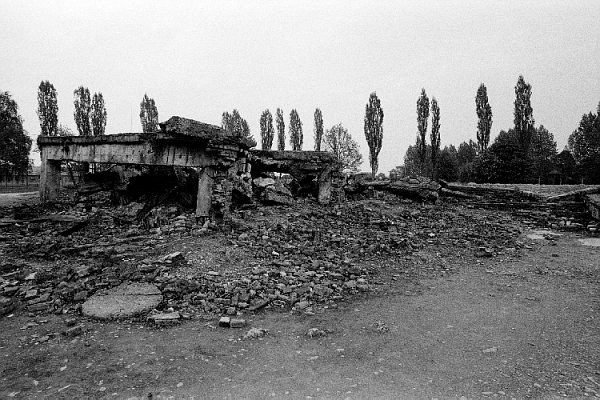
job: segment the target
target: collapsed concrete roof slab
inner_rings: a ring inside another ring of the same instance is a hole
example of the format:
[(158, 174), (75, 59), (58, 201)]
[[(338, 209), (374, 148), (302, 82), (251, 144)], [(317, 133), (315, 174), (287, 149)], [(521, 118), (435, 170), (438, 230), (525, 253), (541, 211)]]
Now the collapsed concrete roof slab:
[(319, 173), (328, 169), (332, 171), (335, 170), (339, 171), (341, 166), (333, 154), (329, 152), (309, 151), (291, 151), (269, 150), (258, 150), (254, 149), (250, 151), (249, 157), (253, 170), (269, 172), (275, 172), (292, 173), (295, 171), (300, 171), (304, 173)]
[(240, 151), (244, 157), (245, 152), (256, 144), (252, 139), (237, 136), (216, 126), (180, 117), (174, 117), (160, 124), (162, 131), (153, 133), (128, 133), (94, 136), (38, 136), (38, 144), (43, 158), (50, 160), (71, 161), (95, 163), (131, 164), (188, 167), (201, 167), (233, 164), (240, 156)]
[(151, 133), (126, 133), (97, 136), (38, 136), (38, 145), (41, 151), (40, 194), (41, 201), (51, 201), (59, 198), (61, 181), (61, 163), (65, 161), (104, 164), (126, 164), (201, 168), (199, 175), (196, 213), (197, 217), (213, 217), (225, 214), (231, 202), (233, 181), (249, 180), (251, 172), (287, 172), (299, 180), (318, 180), (318, 200), (322, 203), (328, 203), (331, 196), (332, 174), (339, 171), (339, 164), (331, 153), (307, 151), (271, 151), (249, 150), (257, 144), (252, 138), (242, 137), (217, 126), (174, 115), (160, 125), (160, 131)]
[(174, 116), (164, 122), (159, 124), (162, 133), (172, 135), (176, 137), (183, 136), (199, 139), (204, 139), (208, 141), (215, 141), (216, 139), (223, 144), (230, 143), (234, 143), (246, 149), (249, 149), (256, 146), (256, 142), (251, 138), (239, 136), (218, 126), (204, 123), (183, 117)]

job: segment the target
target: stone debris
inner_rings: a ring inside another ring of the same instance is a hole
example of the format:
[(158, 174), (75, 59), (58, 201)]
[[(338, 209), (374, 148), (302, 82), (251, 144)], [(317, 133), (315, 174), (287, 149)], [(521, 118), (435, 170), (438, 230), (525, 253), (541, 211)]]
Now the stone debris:
[(219, 321), (218, 326), (228, 328), (241, 328), (245, 326), (246, 326), (246, 320), (244, 319), (227, 317), (225, 316), (226, 317), (221, 317)]
[(83, 315), (100, 319), (120, 319), (127, 318), (146, 313), (159, 305), (163, 298), (158, 288), (152, 284), (142, 283), (124, 283), (113, 289), (98, 292), (84, 303), (82, 307), (82, 311)]
[[(321, 305), (376, 288), (378, 265), (404, 259), (431, 243), (490, 248), (497, 254), (506, 246), (512, 247), (517, 233), (506, 218), (484, 219), (473, 223), (473, 215), (460, 211), (433, 208), (423, 210), (409, 202), (390, 199), (382, 202), (360, 201), (342, 204), (327, 208), (310, 204), (292, 210), (280, 208), (263, 208), (242, 210), (233, 217), (229, 231), (215, 230), (213, 236), (225, 241), (224, 245), (244, 253), (243, 267), (234, 274), (214, 271), (220, 264), (204, 269), (194, 266), (181, 250), (173, 247), (161, 254), (156, 254), (156, 248), (171, 240), (195, 240), (199, 227), (188, 214), (178, 214), (177, 209), (165, 208), (169, 216), (158, 228), (147, 228), (133, 224), (121, 224), (117, 221), (132, 220), (139, 209), (134, 203), (113, 212), (98, 205), (96, 212), (106, 216), (68, 237), (54, 235), (54, 221), (26, 225), (22, 228), (10, 226), (7, 230), (12, 239), (0, 243), (6, 254), (52, 263), (48, 268), (35, 268), (30, 264), (1, 264), (0, 296), (21, 299), (30, 312), (59, 312), (78, 309), (80, 302), (86, 302), (85, 310), (98, 299), (100, 293), (127, 283), (149, 283), (157, 288), (154, 294), (161, 295), (165, 305), (208, 313), (234, 316), (239, 312), (257, 312), (266, 307), (288, 308), (310, 314)], [(77, 206), (64, 211), (80, 216), (88, 211)], [(447, 270), (445, 265), (427, 265), (428, 270)], [(433, 217), (439, 222), (433, 230), (427, 221)], [(195, 273), (177, 274), (179, 270), (194, 269)], [(353, 261), (352, 254), (362, 259), (360, 263)]]
[(441, 185), (437, 182), (424, 177), (408, 177), (392, 181), (388, 180), (377, 180), (365, 179), (365, 176), (359, 174), (348, 179), (344, 189), (346, 193), (354, 196), (364, 193), (372, 193), (375, 191), (384, 191), (408, 198), (424, 201), (434, 202), (438, 200)]
[(232, 318), (229, 325), (232, 328), (241, 328), (245, 326), (246, 326), (246, 319)]
[(328, 336), (328, 330), (322, 330), (318, 328), (310, 328), (306, 334), (306, 336), (307, 336), (311, 338), (324, 337)]
[(260, 194), (260, 198), (263, 203), (269, 205), (279, 204), (280, 205), (291, 205), (295, 203), (295, 199), (289, 189), (284, 186), (280, 184), (275, 184), (266, 187)]
[(261, 338), (268, 334), (269, 333), (269, 329), (258, 328), (252, 327), (242, 336), (242, 340), (256, 339)]
[(84, 325), (80, 324), (69, 328), (63, 332), (63, 335), (67, 337), (73, 337), (78, 336), (82, 334), (84, 330)]
[(585, 246), (598, 247), (600, 247), (600, 238), (587, 238), (583, 239), (578, 239), (579, 243), (580, 243)]
[(372, 327), (376, 332), (381, 333), (388, 333), (390, 330), (386, 323), (385, 323), (381, 321), (377, 321), (372, 324)]
[[(394, 264), (399, 269), (393, 281), (417, 271), (446, 274), (453, 268), (444, 261), (446, 248), (452, 248), (452, 257), (499, 257), (528, 246), (517, 239), (523, 233), (514, 221), (515, 217), (503, 212), (475, 209), (476, 200), (470, 198), (468, 204), (449, 202), (441, 206), (402, 199), (384, 191), (379, 192), (377, 200), (371, 200), (367, 191), (355, 194), (356, 200), (324, 207), (311, 201), (295, 201), (294, 207), (245, 207), (233, 211), (227, 224), (218, 225), (207, 219), (198, 224), (194, 215), (178, 206), (164, 204), (151, 210), (152, 218), (136, 221), (136, 217), (146, 206), (139, 201), (116, 208), (111, 205), (109, 196), (102, 192), (80, 197), (76, 205), (62, 204), (55, 209), (56, 218), (37, 218), (49, 212), (41, 206), (27, 206), (10, 210), (12, 222), (3, 225), (0, 251), (5, 257), (0, 266), (0, 313), (11, 313), (17, 305), (30, 312), (85, 313), (106, 292), (127, 284), (154, 285), (155, 301), (141, 312), (172, 307), (181, 312), (233, 317), (246, 313), (275, 308), (312, 314), (329, 305), (369, 291), (384, 289), (378, 276), (382, 266)], [(211, 258), (208, 264), (188, 255), (198, 239), (214, 241), (219, 249), (225, 249), (222, 257)], [(264, 190), (277, 187), (278, 179), (261, 175), (250, 183)], [(520, 214), (530, 226), (547, 226), (553, 219), (533, 214)], [(65, 224), (89, 219), (91, 223), (67, 236), (59, 236)], [(426, 250), (434, 245), (439, 255), (434, 257)], [(419, 180), (409, 184), (426, 184), (426, 180)], [(588, 230), (598, 226), (587, 223)]]
[(9, 314), (13, 311), (14, 311), (16, 307), (15, 303), (12, 298), (4, 297), (5, 296), (0, 296), (0, 317)]
[(179, 322), (183, 318), (181, 314), (176, 311), (171, 312), (161, 313), (152, 314), (147, 317), (147, 320), (152, 322), (157, 325), (166, 325), (175, 324)]

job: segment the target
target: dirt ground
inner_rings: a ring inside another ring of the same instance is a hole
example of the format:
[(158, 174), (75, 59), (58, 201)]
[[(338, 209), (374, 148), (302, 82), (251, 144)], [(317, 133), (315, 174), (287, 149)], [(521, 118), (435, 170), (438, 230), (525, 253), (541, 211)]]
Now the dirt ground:
[[(75, 317), (86, 326), (84, 334), (71, 338), (51, 333), (64, 331), (66, 315), (36, 315), (19, 312), (0, 319), (0, 398), (65, 399), (81, 398), (156, 399), (286, 398), (295, 399), (346, 399), (519, 398), (600, 397), (600, 292), (600, 247), (583, 246), (577, 233), (541, 234), (537, 240), (526, 236), (534, 229), (523, 225), (522, 247), (493, 257), (461, 256), (447, 256), (431, 245), (394, 265), (382, 267), (377, 290), (316, 310), (314, 315), (270, 309), (247, 315), (249, 326), (242, 329), (219, 328), (216, 320), (193, 318), (175, 326), (159, 328), (140, 321), (101, 322)], [(252, 340), (239, 339), (251, 327), (269, 329), (267, 336)], [(313, 327), (329, 333), (325, 336), (310, 337), (305, 334)], [(430, 264), (446, 264), (444, 270), (425, 273)], [(423, 273), (406, 273), (415, 262), (423, 266)]]

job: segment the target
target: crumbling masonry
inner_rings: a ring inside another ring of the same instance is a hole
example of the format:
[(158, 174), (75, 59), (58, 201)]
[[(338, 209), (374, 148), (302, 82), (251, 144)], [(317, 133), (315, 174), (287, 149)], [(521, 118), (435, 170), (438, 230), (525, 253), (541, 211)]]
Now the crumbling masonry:
[(322, 204), (328, 203), (332, 196), (332, 177), (339, 173), (339, 166), (331, 153), (307, 151), (303, 152), (249, 150), (257, 144), (253, 139), (237, 136), (219, 127), (176, 116), (161, 124), (159, 132), (146, 134), (128, 133), (99, 136), (65, 136), (57, 137), (39, 136), (38, 141), (42, 162), (40, 184), (40, 196), (42, 201), (53, 201), (58, 199), (61, 187), (61, 164), (67, 161), (101, 164), (190, 167), (199, 168), (196, 217), (220, 220), (226, 216), (232, 201), (232, 191), (236, 188), (245, 187), (251, 191), (252, 178), (258, 178), (269, 172), (288, 172), (302, 187), (316, 187), (314, 194)]

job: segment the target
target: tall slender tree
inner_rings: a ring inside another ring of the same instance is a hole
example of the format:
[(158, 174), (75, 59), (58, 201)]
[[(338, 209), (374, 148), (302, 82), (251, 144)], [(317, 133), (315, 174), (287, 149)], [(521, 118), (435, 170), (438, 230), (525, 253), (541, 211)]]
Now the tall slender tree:
[(524, 78), (521, 74), (515, 87), (514, 117), (515, 131), (521, 148), (526, 155), (528, 153), (534, 131), (534, 125), (533, 110), (531, 104), (531, 85), (524, 81)]
[(419, 150), (419, 157), (422, 165), (424, 165), (426, 157), (427, 146), (426, 141), (426, 136), (428, 123), (429, 111), (429, 100), (427, 96), (424, 88), (422, 88), (421, 94), (417, 102), (417, 123), (418, 127), (417, 146)]
[(273, 118), (271, 113), (267, 108), (262, 114), (260, 120), (260, 124), (262, 144), (262, 150), (271, 150), (273, 142), (274, 137), (274, 133)]
[(373, 179), (374, 179), (378, 170), (378, 156), (382, 146), (383, 130), (383, 122), (384, 114), (380, 103), (380, 99), (377, 97), (376, 92), (372, 92), (369, 97), (368, 103), (366, 104), (364, 122), (364, 131), (367, 143), (369, 147), (369, 161)]
[(57, 136), (58, 120), (58, 114), (57, 93), (53, 85), (48, 81), (42, 81), (39, 86), (38, 91), (38, 107), (37, 114), (40, 121), (41, 135), (48, 136)]
[(492, 123), (492, 110), (488, 100), (487, 89), (485, 85), (481, 83), (478, 89), (475, 101), (476, 105), (476, 112), (478, 117), (477, 134), (477, 141), (480, 152), (484, 151), (488, 148)]
[(285, 150), (285, 125), (283, 111), (279, 108), (277, 108), (276, 115), (276, 124), (278, 139), (278, 150), (282, 151)]
[(94, 93), (92, 100), (91, 109), (91, 114), (92, 132), (94, 136), (104, 135), (107, 119), (107, 113), (102, 93), (100, 92), (98, 93)]
[(158, 113), (157, 108), (155, 102), (153, 98), (149, 98), (147, 94), (145, 94), (140, 104), (140, 113), (139, 115), (143, 133), (147, 133), (156, 132), (158, 128)]
[(323, 137), (323, 121), (321, 109), (317, 108), (314, 114), (314, 135), (315, 151), (321, 151), (321, 145)]
[(431, 105), (432, 123), (431, 136), (430, 134), (431, 144), (431, 150), (432, 172), (432, 179), (435, 179), (437, 171), (439, 154), (440, 148), (440, 111), (436, 98), (432, 97)]
[(298, 151), (302, 150), (303, 138), (302, 122), (301, 122), (300, 118), (296, 109), (292, 109), (290, 113), (289, 133), (290, 137), (290, 142), (293, 151)]
[(229, 131), (238, 136), (246, 137), (250, 137), (250, 131), (249, 126), (246, 120), (242, 118), (238, 110), (234, 109), (231, 114), (228, 112), (224, 112), (222, 115), (222, 128)]
[(74, 105), (75, 109), (74, 113), (74, 117), (80, 136), (91, 136), (92, 133), (91, 128), (90, 118), (91, 110), (91, 102), (90, 93), (89, 89), (81, 86), (74, 91)]

